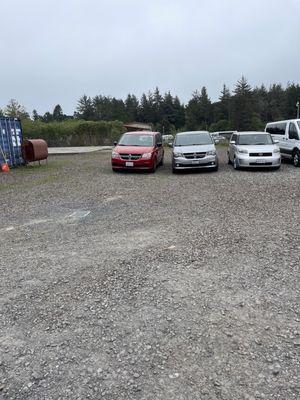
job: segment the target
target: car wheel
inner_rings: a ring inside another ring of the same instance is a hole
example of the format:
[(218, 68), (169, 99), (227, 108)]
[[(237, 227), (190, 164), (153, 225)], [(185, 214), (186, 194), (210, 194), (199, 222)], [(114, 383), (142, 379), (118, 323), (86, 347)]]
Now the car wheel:
[(240, 168), (237, 160), (236, 157), (234, 157), (233, 162), (233, 167), (236, 171), (237, 170)]
[(228, 164), (231, 165), (232, 164), (228, 153)]
[(213, 169), (213, 171), (218, 171), (218, 167), (219, 169), (218, 165), (218, 163)]
[(300, 154), (299, 150), (295, 150), (292, 155), (292, 158), (293, 164), (295, 167), (299, 167), (300, 165)]
[(156, 160), (154, 160), (153, 166), (150, 170), (151, 173), (155, 173), (157, 167)]

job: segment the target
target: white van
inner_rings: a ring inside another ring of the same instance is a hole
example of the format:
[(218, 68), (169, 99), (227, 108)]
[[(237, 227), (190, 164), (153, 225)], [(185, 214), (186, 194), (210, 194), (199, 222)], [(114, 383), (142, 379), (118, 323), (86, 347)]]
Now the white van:
[(292, 119), (294, 120), (289, 120), (274, 122), (267, 123), (265, 130), (266, 132), (270, 133), (273, 138), (278, 141), (278, 143), (282, 157), (291, 158), (295, 167), (300, 167), (300, 119)]

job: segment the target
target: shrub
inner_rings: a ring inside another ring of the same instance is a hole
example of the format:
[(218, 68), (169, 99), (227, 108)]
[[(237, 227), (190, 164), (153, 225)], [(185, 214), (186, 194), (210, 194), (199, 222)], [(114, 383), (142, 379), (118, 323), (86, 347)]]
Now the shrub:
[(45, 140), (48, 144), (48, 146), (73, 146), (96, 145), (112, 145), (113, 141), (119, 139), (120, 135), (124, 132), (123, 123), (118, 121), (93, 121), (71, 120), (60, 122), (46, 123), (39, 121), (32, 121), (27, 119), (22, 121), (22, 123), (24, 138), (31, 139), (40, 138)]

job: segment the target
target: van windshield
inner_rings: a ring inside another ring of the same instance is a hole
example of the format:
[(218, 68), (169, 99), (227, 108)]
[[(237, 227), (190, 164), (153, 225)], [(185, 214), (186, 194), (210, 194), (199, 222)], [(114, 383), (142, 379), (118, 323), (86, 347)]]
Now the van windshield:
[(212, 144), (213, 142), (211, 137), (209, 133), (205, 132), (201, 133), (193, 133), (189, 134), (177, 135), (174, 144), (174, 146), (184, 146), (203, 145)]
[(148, 147), (152, 147), (153, 145), (153, 136), (148, 134), (124, 134), (121, 138), (118, 144), (118, 145), (123, 146), (135, 146)]
[(273, 144), (273, 142), (272, 138), (270, 134), (246, 134), (244, 135), (239, 135), (237, 144), (242, 145), (260, 145)]

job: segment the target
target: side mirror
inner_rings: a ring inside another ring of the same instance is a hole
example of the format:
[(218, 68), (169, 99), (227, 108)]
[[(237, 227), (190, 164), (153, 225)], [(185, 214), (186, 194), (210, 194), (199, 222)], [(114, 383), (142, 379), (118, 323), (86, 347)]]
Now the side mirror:
[(230, 144), (235, 144), (236, 143), (233, 139), (232, 141), (231, 139)]
[(116, 146), (117, 145), (117, 141), (114, 141), (113, 145)]
[(220, 140), (219, 142), (219, 139), (216, 139), (214, 140), (215, 144), (219, 144)]
[(279, 143), (279, 140), (274, 140), (274, 143), (277, 144)]

